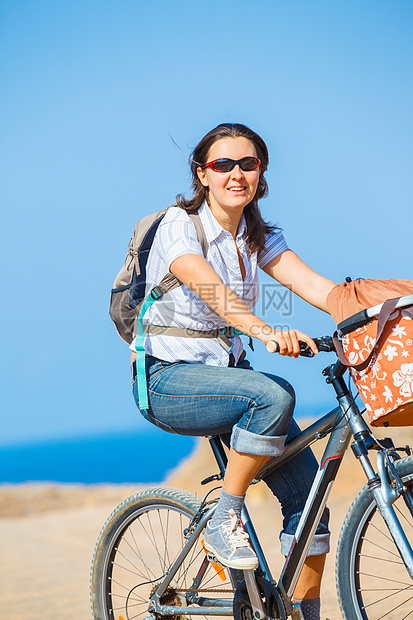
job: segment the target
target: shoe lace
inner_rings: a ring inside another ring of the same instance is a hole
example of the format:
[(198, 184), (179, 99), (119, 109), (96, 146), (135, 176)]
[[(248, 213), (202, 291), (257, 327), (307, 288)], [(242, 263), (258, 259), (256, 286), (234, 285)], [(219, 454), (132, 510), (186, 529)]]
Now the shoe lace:
[(230, 515), (230, 519), (222, 524), (222, 528), (223, 527), (230, 543), (233, 548), (248, 547), (250, 546), (248, 536), (241, 524), (241, 523), (233, 509), (229, 509), (228, 514)]

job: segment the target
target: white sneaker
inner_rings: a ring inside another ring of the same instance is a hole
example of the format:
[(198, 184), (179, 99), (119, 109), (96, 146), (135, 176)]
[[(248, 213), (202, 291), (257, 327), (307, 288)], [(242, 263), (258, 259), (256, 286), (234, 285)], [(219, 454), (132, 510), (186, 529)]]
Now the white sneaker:
[(208, 523), (204, 532), (204, 544), (206, 549), (214, 554), (220, 563), (231, 568), (243, 570), (248, 570), (258, 568), (258, 559), (249, 542), (248, 536), (241, 524), (234, 511), (231, 509), (228, 511), (229, 519), (223, 522), (217, 528), (210, 528)]

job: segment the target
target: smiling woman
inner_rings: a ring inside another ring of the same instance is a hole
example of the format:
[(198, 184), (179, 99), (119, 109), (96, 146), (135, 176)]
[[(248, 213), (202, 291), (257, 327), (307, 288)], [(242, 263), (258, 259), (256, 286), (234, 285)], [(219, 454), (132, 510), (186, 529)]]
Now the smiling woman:
[[(191, 159), (192, 187), (194, 194), (191, 200), (187, 200), (181, 195), (177, 197), (177, 204), (189, 213), (196, 212), (206, 200), (211, 208), (221, 212), (219, 198), (225, 201), (225, 191), (235, 194), (239, 192), (243, 208), (242, 212), (246, 220), (250, 250), (263, 250), (265, 243), (265, 236), (276, 228), (264, 222), (258, 207), (258, 201), (267, 195), (268, 187), (264, 174), (267, 169), (269, 160), (267, 146), (260, 136), (246, 126), (239, 124), (224, 123), (215, 128), (203, 137), (194, 150)], [(234, 158), (237, 163), (233, 168), (218, 166), (212, 166), (218, 159)], [(252, 157), (254, 158), (254, 167), (240, 166), (239, 158)], [(230, 171), (234, 175), (232, 187), (228, 186)], [(211, 174), (212, 171), (222, 173), (222, 175)], [(259, 166), (256, 165), (256, 159), (259, 159)], [(220, 186), (224, 189), (220, 192)]]
[[(213, 214), (218, 220), (223, 219), (234, 229), (230, 231), (234, 236), (238, 230), (234, 228), (237, 218), (239, 222), (245, 207), (253, 201), (258, 185), (260, 173), (256, 151), (252, 142), (244, 137), (236, 138), (222, 138), (214, 143), (209, 151), (209, 156), (213, 160), (197, 169), (198, 176), (203, 186), (208, 188), (208, 198), (209, 206)], [(233, 162), (234, 166), (228, 170), (222, 170), (222, 162)], [(214, 162), (221, 162), (221, 167), (213, 166)], [(253, 165), (247, 166), (252, 161)]]
[[(138, 380), (133, 386), (135, 400), (143, 415), (148, 421), (169, 432), (195, 436), (220, 435), (230, 448), (228, 463), (222, 492), (214, 514), (205, 531), (204, 545), (224, 564), (236, 569), (255, 569), (259, 562), (239, 521), (246, 490), (257, 472), (268, 458), (282, 453), (286, 439), (293, 437), (300, 431), (293, 418), (295, 396), (292, 388), (282, 377), (253, 371), (247, 359), (239, 334), (257, 338), (266, 344), (274, 340), (283, 356), (297, 357), (301, 340), (317, 353), (316, 345), (310, 337), (295, 329), (275, 330), (251, 312), (259, 297), (258, 267), (316, 307), (326, 311), (326, 298), (334, 284), (313, 271), (289, 249), (281, 231), (263, 220), (257, 202), (269, 191), (264, 175), (268, 165), (268, 150), (261, 137), (244, 125), (225, 123), (210, 131), (194, 149), (191, 162), (193, 197), (187, 201), (183, 196), (177, 196), (177, 206), (169, 208), (155, 234), (146, 265), (148, 283), (160, 282), (167, 274), (172, 274), (183, 284), (162, 296), (162, 302), (171, 301), (175, 312), (166, 316), (159, 301), (146, 311), (144, 323), (148, 326), (144, 343), (149, 402), (140, 401)], [(297, 525), (318, 467), (309, 447), (265, 480), (280, 501), (284, 516), (281, 546), (283, 554), (288, 555)], [(328, 510), (322, 516), (295, 591), (296, 599), (305, 601), (302, 607), (304, 618), (319, 619), (319, 591), (325, 556), (329, 548)], [(202, 247), (194, 220), (189, 216), (195, 213), (204, 233), (207, 247)], [(216, 338), (223, 330), (226, 338)]]

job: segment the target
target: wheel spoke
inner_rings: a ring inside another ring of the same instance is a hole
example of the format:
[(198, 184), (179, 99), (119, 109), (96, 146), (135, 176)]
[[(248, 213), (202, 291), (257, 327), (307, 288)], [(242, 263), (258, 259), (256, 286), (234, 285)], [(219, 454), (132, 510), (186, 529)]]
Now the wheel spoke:
[(164, 545), (164, 557), (168, 566), (170, 566), (171, 562), (169, 556), (167, 542), (167, 537), (169, 525), (169, 511), (167, 514), (166, 522), (164, 528), (164, 524), (161, 518), (161, 515), (159, 509), (158, 512), (158, 517)]
[[(381, 598), (382, 599), (378, 599), (371, 603), (365, 606), (364, 609), (366, 609), (371, 606), (389, 599), (394, 596), (406, 591), (406, 590), (411, 589), (411, 585), (409, 588), (399, 589), (401, 590), (394, 591), (390, 594)], [(411, 598), (410, 598), (406, 600), (411, 600)], [(363, 591), (366, 592), (366, 590)]]
[(412, 584), (404, 583), (397, 580), (390, 579), (389, 577), (385, 576), (380, 576), (367, 573), (358, 572), (360, 576), (361, 575), (368, 577), (373, 577), (373, 578), (386, 581), (386, 583), (391, 582), (397, 583), (401, 585), (404, 585), (410, 588)]
[(397, 561), (379, 557), (366, 554), (362, 553), (364, 554), (360, 554), (360, 558), (372, 559), (378, 561), (382, 561), (388, 563), (396, 564), (400, 565), (404, 565), (402, 560), (398, 561)]
[(387, 539), (390, 543), (394, 544), (393, 538), (391, 536), (388, 531), (389, 530), (384, 530), (376, 525), (371, 521), (367, 524), (382, 536)]
[[(95, 613), (96, 617), (105, 617), (116, 620), (121, 616), (129, 620), (143, 620), (148, 611), (149, 601), (161, 585), (164, 578), (187, 543), (184, 533), (199, 506), (199, 500), (184, 491), (182, 496), (176, 491), (161, 489), (159, 497), (148, 500), (145, 490), (131, 498), (136, 508), (126, 509), (124, 504), (119, 507), (120, 521), (109, 518), (107, 527), (113, 529), (112, 540), (106, 536), (100, 558), (98, 551), (95, 560), (95, 564), (103, 557), (103, 578), (97, 581), (105, 585), (100, 597), (100, 604), (107, 612)], [(233, 594), (222, 590), (232, 590), (229, 570), (225, 570), (225, 581), (223, 581), (207, 560), (200, 536), (185, 556), (165, 591), (159, 598), (160, 605), (178, 606), (196, 605), (197, 596), (196, 589), (200, 589), (199, 597), (209, 597), (202, 590), (212, 589), (222, 593), (210, 598), (228, 598), (228, 606), (232, 606)], [(192, 615), (186, 616), (168, 616), (167, 620), (190, 620)], [(194, 600), (185, 592), (189, 589), (195, 589)], [(203, 613), (199, 618), (208, 618), (208, 613)], [(193, 501), (193, 508), (185, 508), (185, 502), (190, 506)], [(101, 538), (106, 534), (103, 530)]]
[(146, 576), (142, 574), (141, 573), (141, 572), (136, 569), (134, 571), (127, 567), (123, 566), (117, 562), (112, 562), (112, 565), (117, 568), (131, 573), (134, 575), (138, 574), (139, 576), (144, 577)]
[[(384, 551), (396, 557), (400, 560), (400, 556), (399, 554), (392, 551), (365, 537), (364, 538), (363, 540)], [(393, 542), (393, 541), (391, 538), (390, 540)]]
[[(129, 557), (128, 557), (118, 549), (118, 555), (119, 555), (130, 564), (135, 568), (136, 574), (143, 578), (149, 579), (150, 575), (144, 573), (131, 561)], [(125, 540), (125, 543), (129, 546), (133, 553), (137, 555), (135, 551), (129, 544), (127, 540)], [(146, 567), (143, 561), (143, 558), (139, 558), (139, 555), (138, 557), (144, 565), (144, 567), (148, 569), (149, 571), (149, 567)], [(115, 565), (114, 561), (111, 565)]]
[[(129, 605), (127, 606), (132, 607), (137, 606), (145, 604), (147, 605), (147, 601), (143, 601), (141, 602), (133, 603), (129, 603)], [(112, 611), (116, 611), (121, 610), (123, 609), (123, 605), (122, 607), (114, 607), (113, 606)], [(129, 597), (125, 596), (123, 596), (117, 595), (118, 598), (124, 598), (125, 600)]]
[(131, 545), (130, 544), (126, 538), (124, 539), (126, 543), (130, 546), (131, 550), (135, 553), (140, 560), (147, 572), (147, 578), (150, 579), (150, 577), (155, 578), (156, 576), (152, 571), (145, 561), (139, 549), (139, 545), (138, 545), (132, 528), (130, 528), (129, 532), (131, 537), (133, 541), (133, 546)]
[[(151, 533), (152, 537), (147, 533), (148, 537), (152, 543), (154, 550), (155, 548), (160, 565), (162, 571), (164, 572), (167, 567), (164, 560), (159, 551), (155, 536), (153, 532), (152, 523), (152, 519), (151, 521), (149, 510), (146, 514), (147, 519)], [(146, 530), (142, 522), (142, 527)]]
[(381, 620), (392, 613), (399, 609), (400, 609), (400, 607), (408, 602), (413, 600), (413, 597), (410, 597), (410, 598), (396, 606), (384, 614), (380, 616), (377, 620)]
[[(396, 505), (395, 504), (395, 509), (399, 516), (401, 516), (404, 521), (412, 528), (413, 528), (413, 525), (411, 519), (409, 520), (408, 516)], [(410, 512), (409, 515), (411, 518)]]
[[(413, 584), (396, 544), (380, 512), (373, 501), (370, 492), (366, 486), (353, 503), (343, 526), (338, 546), (337, 565), (337, 577), (338, 593), (343, 614), (347, 618), (362, 618), (366, 620), (413, 620)], [(402, 495), (392, 504), (408, 542), (412, 547), (413, 539), (412, 517)], [(408, 457), (395, 463), (399, 474), (408, 488), (412, 489), (413, 457)]]

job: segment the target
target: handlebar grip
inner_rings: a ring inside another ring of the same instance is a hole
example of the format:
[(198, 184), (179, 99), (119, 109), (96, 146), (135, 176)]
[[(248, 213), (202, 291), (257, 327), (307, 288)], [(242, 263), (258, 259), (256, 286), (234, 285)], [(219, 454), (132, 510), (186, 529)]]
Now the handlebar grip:
[[(330, 336), (325, 336), (323, 337), (318, 337), (313, 339), (319, 351), (330, 352), (335, 352), (334, 342)], [(303, 341), (299, 341), (300, 347), (300, 356), (309, 357), (314, 357), (314, 354), (310, 347)], [(279, 344), (275, 341), (269, 341), (266, 346), (269, 353), (278, 353), (280, 349)]]
[(269, 341), (266, 346), (269, 353), (275, 353), (279, 352), (280, 348), (278, 343), (274, 341)]

